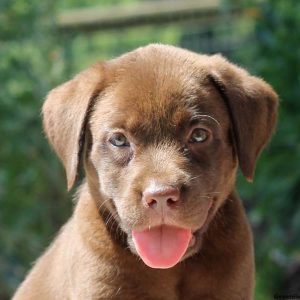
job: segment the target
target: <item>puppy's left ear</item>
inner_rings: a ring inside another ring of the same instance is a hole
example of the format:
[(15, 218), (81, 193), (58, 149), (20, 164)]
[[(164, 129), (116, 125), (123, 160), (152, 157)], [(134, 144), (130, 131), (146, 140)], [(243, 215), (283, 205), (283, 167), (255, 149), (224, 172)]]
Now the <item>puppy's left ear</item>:
[(70, 190), (74, 184), (76, 179), (80, 157), (83, 145), (86, 126), (90, 112), (99, 93), (103, 89), (104, 83), (104, 65), (99, 63), (80, 73), (72, 79), (52, 90), (48, 95), (42, 109), (44, 129), (49, 140), (55, 151), (63, 163), (66, 171), (68, 188)]
[(212, 56), (212, 63), (209, 78), (221, 95), (227, 106), (231, 121), (233, 134), (240, 167), (244, 175), (248, 181), (252, 181), (254, 176), (256, 160), (264, 147), (270, 138), (276, 125), (278, 102), (278, 97), (270, 85), (258, 78), (250, 75), (244, 70), (230, 63), (219, 55)]

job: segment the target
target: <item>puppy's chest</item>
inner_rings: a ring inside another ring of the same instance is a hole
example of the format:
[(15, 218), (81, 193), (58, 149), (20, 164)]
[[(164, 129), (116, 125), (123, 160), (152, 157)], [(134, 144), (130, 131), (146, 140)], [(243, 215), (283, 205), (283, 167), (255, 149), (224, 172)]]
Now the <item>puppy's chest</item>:
[(98, 272), (98, 275), (94, 277), (95, 284), (90, 286), (96, 287), (89, 299), (97, 299), (134, 300), (138, 299), (153, 300), (178, 300), (183, 299), (180, 295), (178, 287), (179, 285), (179, 275), (177, 270), (158, 270), (152, 269), (142, 266), (138, 268), (131, 266), (123, 266), (109, 265), (111, 266), (106, 265), (102, 272), (100, 277)]
[(136, 272), (136, 274), (132, 268), (131, 272), (127, 271), (123, 273), (122, 272), (109, 279), (109, 280), (102, 278), (100, 284), (98, 283), (97, 297), (93, 297), (92, 299), (97, 299), (134, 300), (138, 299), (149, 300), (180, 300), (184, 299), (188, 300), (197, 299), (207, 299), (202, 297), (207, 291), (205, 284), (199, 282), (204, 281), (199, 278), (199, 274), (186, 274), (184, 279), (176, 273), (173, 273), (166, 270), (154, 270), (155, 272)]

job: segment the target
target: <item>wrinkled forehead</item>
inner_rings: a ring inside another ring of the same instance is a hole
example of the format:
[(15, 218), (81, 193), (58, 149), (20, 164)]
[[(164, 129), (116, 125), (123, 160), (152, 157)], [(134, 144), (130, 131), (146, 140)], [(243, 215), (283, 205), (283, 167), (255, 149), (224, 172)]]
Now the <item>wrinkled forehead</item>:
[(107, 87), (97, 102), (93, 118), (99, 120), (103, 119), (103, 126), (109, 128), (121, 128), (134, 134), (141, 133), (153, 136), (157, 135), (176, 134), (177, 131), (199, 115), (208, 115), (218, 119), (224, 119), (224, 112), (226, 115), (226, 110), (218, 94), (210, 83), (206, 74), (192, 72), (188, 70), (181, 69), (179, 65), (162, 65), (158, 64), (149, 66), (145, 65), (135, 66), (123, 70), (114, 83)]

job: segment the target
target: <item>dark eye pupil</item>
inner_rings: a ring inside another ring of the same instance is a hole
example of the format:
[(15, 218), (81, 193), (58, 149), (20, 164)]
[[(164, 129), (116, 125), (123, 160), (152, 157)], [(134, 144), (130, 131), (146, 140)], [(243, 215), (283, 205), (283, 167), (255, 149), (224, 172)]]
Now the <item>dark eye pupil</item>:
[(195, 129), (192, 133), (190, 141), (194, 143), (198, 143), (203, 142), (207, 139), (208, 135), (206, 130), (200, 128), (196, 128), (198, 129)]
[(110, 140), (109, 139), (110, 143), (117, 147), (128, 146), (129, 144), (126, 137), (122, 134), (115, 134)]

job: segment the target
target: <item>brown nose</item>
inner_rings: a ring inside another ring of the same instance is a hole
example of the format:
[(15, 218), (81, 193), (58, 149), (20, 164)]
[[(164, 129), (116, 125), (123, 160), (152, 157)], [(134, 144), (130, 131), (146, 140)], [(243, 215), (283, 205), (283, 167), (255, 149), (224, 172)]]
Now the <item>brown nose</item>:
[(142, 200), (145, 207), (147, 207), (157, 209), (161, 209), (172, 208), (177, 207), (175, 206), (179, 204), (180, 196), (180, 192), (179, 188), (174, 187), (170, 186), (154, 186), (150, 188), (147, 188), (143, 193), (143, 195)]

